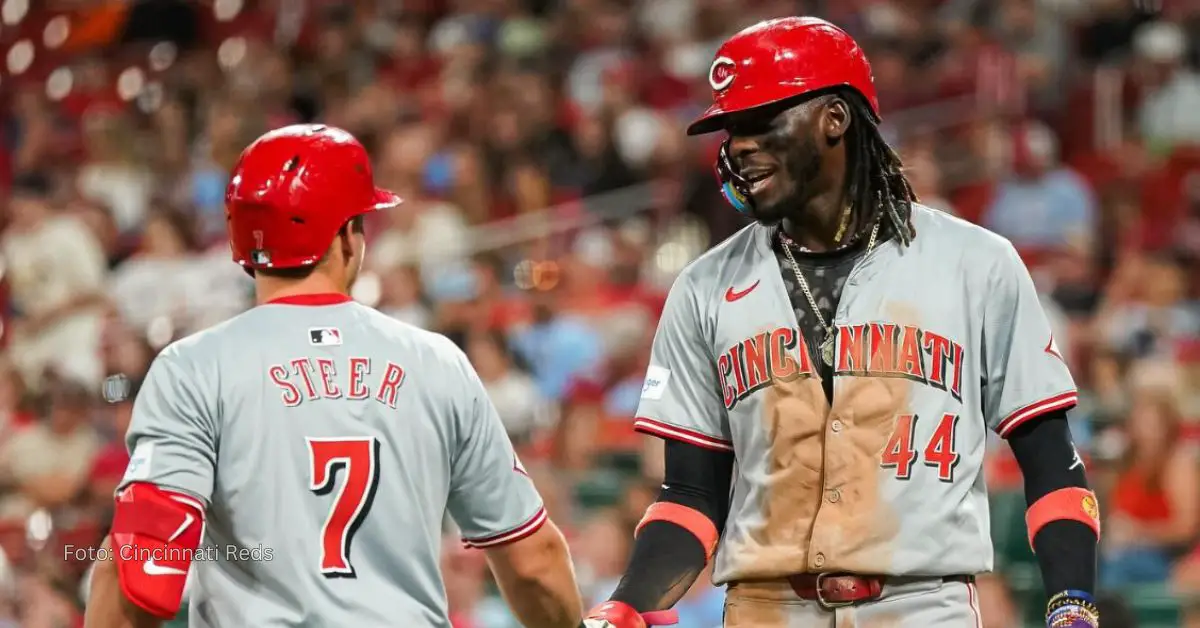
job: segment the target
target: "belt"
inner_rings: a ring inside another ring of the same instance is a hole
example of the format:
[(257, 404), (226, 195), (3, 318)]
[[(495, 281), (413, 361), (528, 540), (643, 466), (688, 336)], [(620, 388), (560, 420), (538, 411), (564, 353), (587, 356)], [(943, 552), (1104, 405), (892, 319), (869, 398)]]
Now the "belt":
[[(791, 575), (784, 578), (797, 596), (803, 599), (816, 601), (822, 608), (829, 609), (849, 606), (877, 599), (882, 595), (884, 585), (895, 579), (887, 576), (875, 576), (835, 573), (804, 573)], [(970, 583), (974, 581), (974, 575), (952, 575), (941, 577), (942, 582), (955, 582)]]

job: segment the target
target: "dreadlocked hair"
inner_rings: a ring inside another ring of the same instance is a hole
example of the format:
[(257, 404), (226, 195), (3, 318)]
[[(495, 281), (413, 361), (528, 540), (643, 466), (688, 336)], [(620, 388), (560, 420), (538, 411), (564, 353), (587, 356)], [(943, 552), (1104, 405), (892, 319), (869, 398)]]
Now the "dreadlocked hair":
[(859, 238), (870, 232), (878, 221), (887, 220), (881, 227), (892, 233), (905, 246), (909, 245), (916, 233), (912, 218), (912, 205), (918, 199), (903, 170), (903, 164), (898, 154), (884, 139), (876, 123), (874, 113), (860, 94), (848, 90), (839, 94), (849, 106), (852, 121), (847, 132), (848, 168), (847, 184), (849, 197), (856, 208), (863, 212), (864, 219), (857, 229)]

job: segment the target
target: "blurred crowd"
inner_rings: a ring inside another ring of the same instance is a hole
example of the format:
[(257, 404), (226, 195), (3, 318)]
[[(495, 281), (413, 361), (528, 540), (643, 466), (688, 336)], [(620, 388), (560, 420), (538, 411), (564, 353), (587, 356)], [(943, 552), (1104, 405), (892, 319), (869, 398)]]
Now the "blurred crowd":
[[(63, 548), (96, 545), (106, 531), (112, 491), (128, 459), (121, 440), (139, 379), (164, 344), (249, 308), (252, 284), (229, 259), (221, 200), (229, 169), (244, 145), (269, 127), (318, 120), (353, 131), (372, 151), (378, 183), (403, 195), (406, 203), (368, 221), (368, 263), (353, 296), (399, 319), (449, 335), (467, 351), (572, 549), (587, 603), (606, 598), (622, 572), (634, 524), (657, 492), (662, 446), (630, 431), (657, 316), (672, 278), (687, 262), (746, 223), (723, 203), (711, 172), (716, 140), (685, 139), (682, 125), (709, 103), (708, 66), (722, 38), (760, 19), (798, 13), (822, 16), (852, 31), (872, 57), (888, 137), (899, 150), (922, 201), (1010, 237), (1028, 262), (1082, 394), (1071, 423), (1103, 507), (1102, 577), (1105, 627), (1200, 625), (1200, 421), (1200, 3), (1188, 0), (201, 0), (190, 1), (0, 0), (0, 198), (4, 356), (0, 369), (0, 628), (79, 626), (87, 564)], [(986, 627), (1036, 625), (1044, 598), (1025, 538), (1020, 474), (999, 441), (988, 459), (998, 571), (980, 585)], [(455, 628), (506, 628), (513, 625), (477, 551), (461, 549), (448, 529), (443, 562)], [(723, 597), (705, 575), (679, 605), (683, 627), (719, 626)]]

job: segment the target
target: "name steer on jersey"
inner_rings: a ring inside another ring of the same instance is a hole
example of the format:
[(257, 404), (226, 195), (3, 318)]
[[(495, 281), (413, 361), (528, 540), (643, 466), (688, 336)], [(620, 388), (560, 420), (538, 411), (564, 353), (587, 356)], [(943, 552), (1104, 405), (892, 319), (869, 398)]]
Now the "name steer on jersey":
[(879, 131), (881, 117), (869, 62), (859, 45), (842, 29), (816, 17), (792, 17), (763, 21), (737, 33), (718, 48), (709, 72), (713, 103), (688, 129), (689, 135), (724, 132), (715, 168), (721, 190), (731, 205), (754, 221), (685, 267), (670, 289), (653, 344), (634, 429), (665, 440), (663, 489), (638, 526), (629, 565), (609, 600), (589, 611), (585, 627), (640, 628), (679, 600), (711, 561), (713, 583), (726, 586), (724, 626), (757, 628), (813, 626), (982, 627), (974, 578), (994, 567), (983, 465), (989, 430), (1008, 441), (1025, 479), (1027, 531), (1047, 590), (1047, 627), (1095, 628), (1100, 620), (1093, 600), (1099, 511), (1071, 437), (1065, 413), (1077, 404), (1076, 388), (1026, 268), (1010, 242), (990, 231), (919, 204), (901, 160)]
[[(295, 407), (306, 401), (314, 401), (320, 399), (341, 399), (360, 400), (370, 398), (391, 408), (396, 408), (399, 391), (406, 375), (402, 366), (390, 361), (386, 362), (379, 376), (371, 378), (372, 364), (370, 356), (350, 356), (340, 365), (331, 359), (302, 357), (291, 359), (284, 363), (270, 365), (266, 376), (280, 389), (280, 398), (284, 406)], [(338, 372), (347, 374), (339, 379)]]
[[(413, 327), (354, 302), (349, 296), (365, 255), (364, 215), (399, 204), (397, 195), (375, 187), (366, 149), (346, 131), (323, 125), (294, 125), (271, 131), (248, 146), (236, 163), (225, 198), (232, 257), (254, 280), (257, 306), (216, 326), (168, 345), (155, 359), (139, 389), (125, 441), (132, 456), (118, 488), (108, 545), (116, 559), (95, 564), (85, 617), (87, 628), (152, 627), (178, 614), (187, 590), (190, 627), (243, 626), (394, 626), (451, 627), (440, 568), (443, 524), (449, 514), (467, 547), (481, 549), (503, 594), (521, 623), (552, 628), (576, 628), (584, 612), (565, 543), (517, 455), (479, 377), (461, 350), (445, 337)], [(249, 548), (269, 549), (260, 560)]]

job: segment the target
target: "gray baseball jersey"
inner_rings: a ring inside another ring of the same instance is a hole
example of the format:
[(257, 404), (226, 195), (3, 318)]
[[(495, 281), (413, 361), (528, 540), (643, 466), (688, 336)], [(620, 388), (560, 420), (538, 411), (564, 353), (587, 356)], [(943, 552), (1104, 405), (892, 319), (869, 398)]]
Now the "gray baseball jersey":
[(220, 325), (170, 345), (156, 358), (136, 399), (127, 441), (132, 457), (122, 483), (146, 481), (195, 496), (207, 505), (205, 544), (193, 563), (189, 626), (449, 626), (439, 563), (443, 519), (448, 510), (469, 546), (489, 547), (524, 538), (547, 520), (541, 500), (517, 458), (493, 406), (464, 354), (444, 337), (407, 325), (335, 294), (287, 299), (256, 307)]
[(745, 228), (689, 265), (672, 286), (655, 338), (636, 423), (638, 431), (736, 453), (737, 466), (730, 509), (713, 572), (715, 583), (815, 572), (940, 576), (984, 572), (993, 567), (987, 501), (982, 468), (988, 427), (1002, 435), (1048, 411), (1073, 407), (1076, 397), (1074, 382), (1055, 344), (1028, 272), (1007, 239), (927, 207), (915, 206), (913, 219), (917, 235), (908, 249), (889, 239), (864, 256), (850, 273), (836, 311), (832, 403), (828, 402), (812, 359), (821, 353), (807, 351), (770, 245), (773, 229), (755, 224)]

